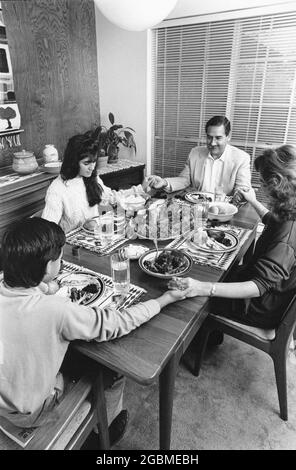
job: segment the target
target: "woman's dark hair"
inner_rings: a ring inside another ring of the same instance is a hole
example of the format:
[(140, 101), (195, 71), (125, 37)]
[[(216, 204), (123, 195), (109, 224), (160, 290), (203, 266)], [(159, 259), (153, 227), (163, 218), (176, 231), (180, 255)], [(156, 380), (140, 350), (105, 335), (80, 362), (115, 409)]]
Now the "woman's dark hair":
[(229, 135), (231, 130), (231, 126), (230, 122), (227, 117), (223, 116), (214, 116), (206, 123), (205, 128), (205, 132), (207, 133), (208, 128), (211, 126), (219, 126), (223, 125), (225, 130), (225, 135), (227, 136)]
[(61, 227), (54, 223), (38, 217), (31, 218), (18, 221), (12, 224), (3, 235), (1, 250), (2, 266), (4, 274), (4, 280), (7, 285), (11, 287), (34, 287), (40, 284), (46, 272), (46, 267), (49, 260), (53, 261), (57, 260), (65, 243), (65, 235)]
[[(98, 151), (99, 148), (98, 143), (92, 131), (88, 131), (87, 133), (80, 135), (76, 135), (69, 139), (67, 146), (64, 153), (62, 166), (61, 167), (61, 176), (63, 180), (69, 180), (78, 176), (79, 172), (79, 162), (85, 158), (88, 158), (92, 161), (97, 161)], [(102, 190), (101, 186), (97, 183), (97, 170), (95, 168), (92, 174), (89, 178), (83, 177), (84, 183), (85, 185), (88, 202), (91, 207), (101, 202)]]
[(296, 147), (292, 145), (284, 145), (277, 148), (265, 150), (255, 161), (255, 169), (259, 171), (264, 184), (264, 187), (270, 198), (270, 208), (280, 220), (296, 220)]

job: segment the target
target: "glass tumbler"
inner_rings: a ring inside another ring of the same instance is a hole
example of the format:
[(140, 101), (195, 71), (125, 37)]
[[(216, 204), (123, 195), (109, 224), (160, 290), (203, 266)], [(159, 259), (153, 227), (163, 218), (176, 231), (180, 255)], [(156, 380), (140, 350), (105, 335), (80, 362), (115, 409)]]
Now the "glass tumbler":
[(204, 227), (206, 226), (208, 217), (208, 213), (209, 203), (204, 201), (205, 202), (201, 202), (194, 205), (194, 222), (195, 228)]
[(103, 215), (97, 218), (96, 219), (97, 224), (94, 229), (95, 235), (99, 240), (103, 248), (112, 242), (114, 238), (114, 216), (112, 212), (108, 212)]
[(226, 193), (224, 192), (224, 188), (222, 183), (221, 185), (217, 185), (215, 188), (215, 191), (214, 196), (215, 202), (221, 202), (225, 201)]
[(125, 255), (117, 253), (113, 253), (110, 258), (111, 262), (111, 278), (112, 276), (114, 295), (122, 295), (124, 296), (128, 294), (130, 285), (130, 267), (129, 258)]

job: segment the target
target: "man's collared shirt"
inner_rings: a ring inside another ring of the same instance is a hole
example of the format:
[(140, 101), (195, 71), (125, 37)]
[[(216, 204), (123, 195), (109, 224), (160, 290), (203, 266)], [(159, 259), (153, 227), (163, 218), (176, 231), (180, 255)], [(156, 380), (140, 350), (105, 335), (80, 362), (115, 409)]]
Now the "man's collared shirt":
[(204, 178), (202, 184), (201, 191), (214, 193), (216, 187), (222, 185), (221, 179), (223, 171), (225, 157), (227, 146), (223, 153), (218, 159), (214, 159), (209, 152), (205, 162), (204, 173)]

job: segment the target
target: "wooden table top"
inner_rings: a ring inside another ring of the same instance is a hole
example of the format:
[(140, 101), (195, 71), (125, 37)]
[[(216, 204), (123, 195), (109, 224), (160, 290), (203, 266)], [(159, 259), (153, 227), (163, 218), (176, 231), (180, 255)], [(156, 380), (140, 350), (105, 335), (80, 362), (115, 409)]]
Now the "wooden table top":
[[(196, 331), (207, 315), (206, 308), (208, 297), (193, 297), (168, 305), (157, 315), (148, 322), (125, 336), (111, 341), (99, 343), (95, 341), (90, 342), (80, 341), (75, 341), (73, 346), (83, 353), (108, 367), (119, 372), (141, 384), (148, 384), (153, 382), (159, 375), (173, 353), (181, 346), (184, 352), (192, 339), (189, 334), (193, 324)], [(64, 259), (101, 273), (110, 275), (110, 256), (101, 257), (81, 248), (77, 257), (72, 254), (72, 246), (66, 245), (64, 252)], [(162, 294), (167, 288), (167, 280), (160, 279), (146, 274), (139, 268), (138, 261), (131, 261), (131, 282), (146, 289), (147, 293), (143, 300), (154, 298)], [(227, 272), (208, 266), (202, 266), (194, 264), (188, 276), (202, 281), (213, 282), (221, 281), (225, 276)], [(259, 218), (250, 205), (243, 206), (233, 219), (232, 223), (248, 228), (254, 228), (254, 234)], [(152, 242), (145, 240), (137, 240), (134, 242), (148, 245), (152, 247)], [(246, 250), (246, 246), (242, 246), (236, 258), (240, 258)]]

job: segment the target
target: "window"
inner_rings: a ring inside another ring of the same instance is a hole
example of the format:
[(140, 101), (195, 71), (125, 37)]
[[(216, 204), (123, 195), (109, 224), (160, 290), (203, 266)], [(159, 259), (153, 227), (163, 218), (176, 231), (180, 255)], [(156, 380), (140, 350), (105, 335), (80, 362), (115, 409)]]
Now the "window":
[(205, 143), (205, 123), (211, 116), (220, 114), (226, 115), (232, 123), (231, 143), (249, 153), (252, 159), (252, 184), (259, 184), (258, 176), (253, 169), (254, 158), (267, 146), (276, 146), (285, 143), (296, 143), (296, 12), (288, 13), (170, 27), (153, 30), (153, 77), (154, 99), (153, 114), (154, 128), (153, 151), (153, 171), (162, 176), (176, 176), (182, 169), (192, 147)]

